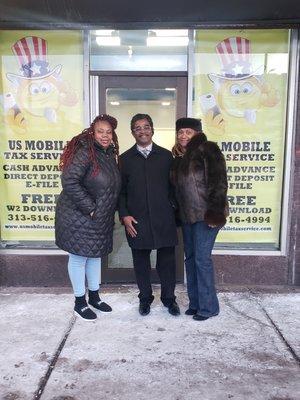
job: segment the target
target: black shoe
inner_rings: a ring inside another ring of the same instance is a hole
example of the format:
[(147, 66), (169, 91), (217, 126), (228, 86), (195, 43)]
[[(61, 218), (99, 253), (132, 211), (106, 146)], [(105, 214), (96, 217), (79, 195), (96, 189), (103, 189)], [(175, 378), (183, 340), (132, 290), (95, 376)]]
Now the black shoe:
[(149, 314), (150, 312), (150, 304), (146, 303), (140, 303), (139, 307), (139, 311), (140, 315), (145, 316)]
[(203, 321), (209, 319), (209, 317), (205, 317), (198, 314), (194, 314), (196, 315), (193, 315), (193, 319), (199, 321)]
[(197, 314), (197, 310), (195, 309), (188, 308), (185, 312), (186, 315), (193, 315)]
[(74, 311), (74, 313), (83, 319), (87, 321), (93, 321), (97, 319), (97, 315), (87, 306), (79, 307), (80, 306), (75, 306)]
[(83, 319), (87, 321), (92, 321), (96, 320), (97, 316), (88, 306), (85, 297), (85, 295), (81, 296), (75, 297), (75, 302), (74, 313)]
[(88, 303), (93, 307), (103, 312), (111, 312), (112, 310), (112, 308), (106, 303), (101, 301), (101, 299), (97, 302), (93, 302), (89, 300), (89, 302)]
[(180, 315), (180, 310), (178, 305), (175, 301), (168, 306), (168, 311), (171, 315), (176, 316)]
[(88, 303), (95, 308), (103, 312), (111, 312), (112, 310), (112, 308), (106, 303), (101, 301), (100, 297), (99, 296), (99, 292), (98, 290), (92, 291), (90, 290), (88, 291), (89, 295), (89, 301)]

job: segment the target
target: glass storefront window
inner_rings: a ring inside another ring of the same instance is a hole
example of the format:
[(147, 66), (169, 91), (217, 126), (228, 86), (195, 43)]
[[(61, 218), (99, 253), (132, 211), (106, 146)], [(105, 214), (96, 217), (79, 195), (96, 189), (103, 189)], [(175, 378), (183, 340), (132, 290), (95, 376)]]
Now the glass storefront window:
[[(278, 250), (280, 246), (283, 183), (290, 53), (290, 30), (195, 30), (193, 65), (193, 88), (192, 115), (201, 118), (207, 138), (217, 142), (227, 159), (230, 214), (227, 224), (218, 237), (218, 247), (230, 249)], [(55, 198), (60, 191), (58, 164), (59, 156), (66, 142), (83, 128), (83, 36), (81, 31), (41, 31), (0, 31), (0, 220), (1, 226), (0, 247), (53, 247)], [(147, 71), (187, 71), (188, 30), (99, 30), (90, 32), (90, 71)], [(166, 86), (158, 90), (109, 88), (106, 93), (106, 110), (113, 115), (120, 111), (120, 132), (128, 129), (129, 114), (137, 112), (137, 106), (142, 107), (142, 97), (153, 115), (157, 114), (157, 128), (164, 131), (164, 142), (158, 143), (170, 149), (174, 132), (168, 118), (175, 119), (176, 92)], [(120, 137), (122, 151), (131, 145)], [(134, 104), (134, 111), (129, 111)]]
[(54, 246), (54, 215), (56, 198), (60, 191), (60, 173), (58, 167), (60, 154), (67, 140), (82, 130), (83, 124), (83, 48), (82, 31), (0, 31), (0, 174), (0, 200), (1, 246), (6, 248), (21, 247), (41, 247), (46, 248)]
[(187, 65), (188, 30), (99, 30), (91, 31), (90, 40), (90, 68), (94, 71), (187, 71)]
[(290, 34), (289, 30), (218, 30), (202, 31), (198, 30), (195, 35), (194, 60), (194, 78), (193, 115), (202, 119), (204, 131), (210, 140), (217, 142), (224, 153), (227, 164), (229, 190), (228, 195), (230, 214), (226, 225), (219, 236), (218, 243), (225, 247), (249, 248), (273, 250), (279, 249), (284, 165), (285, 131), (287, 109), (289, 50)]
[[(121, 153), (127, 150), (136, 143), (130, 131), (129, 124), (131, 117), (137, 113), (143, 113), (146, 109), (154, 123), (154, 137), (155, 143), (166, 148), (171, 149), (174, 143), (174, 125), (176, 118), (176, 98), (177, 92), (176, 88), (158, 89), (140, 89), (108, 88), (106, 91), (106, 109), (108, 113), (115, 116), (118, 121), (119, 143)], [(109, 256), (109, 268), (133, 268), (132, 261), (132, 255), (127, 243), (124, 227), (120, 222), (117, 214), (116, 214), (113, 240), (114, 244), (113, 252)], [(155, 268), (156, 260), (156, 252), (151, 252), (151, 262), (152, 268)]]
[(174, 144), (174, 122), (176, 118), (176, 88), (158, 89), (137, 89), (109, 88), (106, 92), (106, 109), (108, 113), (117, 117), (118, 121), (118, 132), (121, 132), (119, 139), (120, 153), (125, 151), (135, 144), (135, 140), (129, 131), (129, 123), (133, 115), (138, 113), (142, 113), (146, 110), (155, 122), (155, 142), (159, 145), (166, 148), (171, 149)]

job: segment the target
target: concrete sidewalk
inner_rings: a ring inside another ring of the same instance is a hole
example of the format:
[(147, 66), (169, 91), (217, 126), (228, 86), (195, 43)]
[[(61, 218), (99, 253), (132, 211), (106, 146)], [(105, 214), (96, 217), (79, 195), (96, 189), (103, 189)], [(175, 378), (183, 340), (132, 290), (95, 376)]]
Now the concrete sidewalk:
[(72, 317), (73, 296), (62, 289), (46, 289), (2, 288), (0, 292), (1, 313), (0, 350), (0, 400), (30, 399), (55, 400), (221, 400), (229, 399), (240, 400), (300, 400), (300, 290), (265, 293), (248, 290), (238, 291), (222, 291), (219, 295), (221, 310), (220, 315), (203, 322), (198, 322), (183, 314), (188, 304), (184, 285), (179, 285), (177, 289), (178, 302), (183, 315), (173, 318), (159, 302), (159, 290), (155, 289), (156, 298), (149, 316), (141, 317), (138, 313), (137, 291), (135, 286), (105, 289), (102, 298), (114, 307), (112, 313), (99, 313), (97, 321), (90, 323)]

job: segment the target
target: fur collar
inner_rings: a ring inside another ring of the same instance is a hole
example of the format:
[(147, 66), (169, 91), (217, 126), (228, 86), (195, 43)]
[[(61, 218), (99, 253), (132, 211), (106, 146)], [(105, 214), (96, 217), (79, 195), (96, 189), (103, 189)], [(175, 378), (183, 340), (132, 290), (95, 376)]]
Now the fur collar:
[(207, 138), (205, 134), (204, 133), (200, 133), (200, 134), (195, 135), (190, 141), (187, 146), (186, 150), (186, 154), (189, 154), (202, 147), (203, 143), (205, 143), (207, 142)]

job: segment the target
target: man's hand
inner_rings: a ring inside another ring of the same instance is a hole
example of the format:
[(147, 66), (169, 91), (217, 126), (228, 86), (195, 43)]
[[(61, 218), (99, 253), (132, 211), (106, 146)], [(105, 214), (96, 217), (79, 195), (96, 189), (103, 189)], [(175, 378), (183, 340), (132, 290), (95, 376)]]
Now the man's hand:
[(139, 223), (133, 218), (135, 217), (129, 216), (125, 216), (127, 217), (123, 217), (123, 222), (125, 226), (127, 232), (131, 237), (135, 237), (137, 236), (137, 232), (133, 225)]

